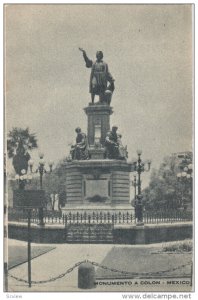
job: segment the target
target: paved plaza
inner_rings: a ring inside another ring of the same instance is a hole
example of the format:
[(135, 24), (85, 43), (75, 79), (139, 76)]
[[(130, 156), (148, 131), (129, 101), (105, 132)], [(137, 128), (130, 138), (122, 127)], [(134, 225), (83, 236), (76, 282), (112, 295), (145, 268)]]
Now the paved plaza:
[[(54, 249), (49, 249), (52, 245), (36, 244), (32, 244), (32, 250), (35, 246), (41, 248), (40, 255), (32, 259), (32, 280), (38, 283), (33, 283), (31, 289), (26, 282), (19, 281), (9, 276), (8, 279), (8, 292), (36, 292), (53, 292), (57, 291), (61, 292), (80, 291), (100, 292), (115, 291), (129, 292), (138, 291), (192, 291), (191, 280), (189, 276), (190, 269), (188, 264), (192, 259), (192, 253), (180, 254), (174, 254), (164, 255), (160, 252), (162, 248), (162, 243), (149, 245), (121, 245), (81, 244), (53, 244)], [(58, 277), (76, 264), (87, 260), (103, 266), (124, 271), (145, 273), (150, 271), (153, 272), (165, 270), (171, 271), (158, 278), (156, 273), (155, 278), (141, 278), (141, 276), (130, 277), (130, 274), (125, 278), (119, 274), (112, 276), (113, 272), (106, 270), (102, 271), (102, 268), (96, 266), (96, 288), (89, 290), (83, 290), (78, 288), (78, 267), (76, 267), (70, 272), (64, 276), (53, 281), (49, 281), (49, 279)], [(23, 280), (27, 280), (27, 262), (20, 264), (9, 270), (9, 274), (17, 277)], [(25, 242), (10, 239), (8, 242), (9, 248), (16, 247), (27, 249), (27, 243)], [(185, 266), (181, 268), (181, 275), (179, 279), (177, 278), (178, 274), (174, 267)], [(163, 263), (160, 270), (157, 270), (158, 262), (160, 258)], [(14, 252), (12, 252), (12, 262), (14, 259)], [(37, 281), (46, 281), (44, 284)], [(47, 250), (49, 246), (48, 252), (42, 250), (43, 249)]]

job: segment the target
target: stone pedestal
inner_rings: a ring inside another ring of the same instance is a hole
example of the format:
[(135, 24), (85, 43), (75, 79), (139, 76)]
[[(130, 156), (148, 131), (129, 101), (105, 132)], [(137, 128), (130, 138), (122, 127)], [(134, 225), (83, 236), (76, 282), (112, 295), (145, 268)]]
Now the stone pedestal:
[(140, 226), (136, 226), (136, 231), (135, 240), (135, 244), (145, 244), (145, 230), (144, 225), (138, 225)]
[(89, 106), (85, 108), (84, 109), (88, 117), (88, 127), (87, 132), (88, 142), (89, 146), (92, 146), (99, 142), (103, 147), (105, 140), (107, 131), (111, 130), (110, 129), (110, 116), (113, 112), (112, 107), (106, 104), (89, 104)]
[(89, 153), (91, 157), (91, 159), (104, 159), (105, 151), (105, 149), (101, 147), (102, 148), (93, 147), (89, 147)]
[(121, 207), (131, 208), (130, 201), (130, 185), (129, 174), (131, 167), (131, 165), (125, 161), (102, 159), (94, 159), (84, 161), (73, 161), (66, 164), (66, 198), (67, 202), (66, 207), (86, 207), (90, 206), (105, 207), (113, 208), (123, 206)]
[(95, 208), (104, 210), (125, 209), (131, 209), (130, 200), (130, 185), (129, 174), (131, 170), (131, 165), (124, 160), (112, 159), (105, 159), (105, 141), (107, 133), (110, 129), (110, 116), (113, 112), (112, 108), (108, 104), (96, 103), (92, 104), (90, 103), (84, 110), (88, 118), (87, 138), (88, 142), (89, 160), (76, 160), (66, 163), (66, 204), (65, 208), (83, 210), (95, 209)]

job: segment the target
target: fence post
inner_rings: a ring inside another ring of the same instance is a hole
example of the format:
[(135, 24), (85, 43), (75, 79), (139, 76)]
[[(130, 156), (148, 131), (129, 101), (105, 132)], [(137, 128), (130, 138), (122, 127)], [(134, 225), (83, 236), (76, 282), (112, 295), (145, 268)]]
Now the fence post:
[(119, 212), (119, 223), (121, 223), (121, 212)]
[(125, 215), (123, 211), (122, 215), (123, 225), (125, 222)]
[(81, 264), (78, 269), (78, 288), (85, 289), (91, 289), (95, 287), (95, 269), (93, 265), (91, 263), (87, 262)]
[(71, 226), (71, 211), (69, 214), (69, 218), (70, 224)]
[(100, 223), (102, 223), (102, 221), (103, 217), (102, 212), (100, 212)]
[(80, 217), (80, 222), (82, 225), (83, 221), (83, 216), (81, 212)]
[(113, 214), (114, 218), (114, 224), (117, 224), (117, 214), (116, 212), (114, 216)]
[(79, 224), (79, 213), (77, 211), (76, 221), (77, 219), (77, 224)]
[(104, 213), (104, 224), (106, 224), (106, 213)]
[(114, 215), (112, 215), (112, 222), (114, 228)]
[(7, 262), (4, 262), (4, 286), (5, 292), (8, 292), (8, 266)]
[(107, 216), (108, 224), (110, 221), (110, 213), (108, 211)]
[(129, 215), (128, 210), (126, 216), (127, 221), (127, 225), (129, 220)]
[(73, 221), (73, 224), (75, 224), (75, 218), (76, 220), (75, 215), (73, 212), (73, 219), (72, 217)]
[(130, 220), (132, 224), (133, 222), (133, 214), (131, 212), (130, 216)]
[(90, 229), (91, 224), (90, 226), (91, 217), (92, 216), (88, 215), (88, 232), (89, 244), (90, 242), (91, 228)]
[(64, 223), (65, 227), (64, 225), (65, 231), (65, 241), (67, 241), (67, 216), (68, 215), (64, 214)]
[(84, 220), (86, 225), (87, 218), (87, 215), (85, 211), (84, 216)]

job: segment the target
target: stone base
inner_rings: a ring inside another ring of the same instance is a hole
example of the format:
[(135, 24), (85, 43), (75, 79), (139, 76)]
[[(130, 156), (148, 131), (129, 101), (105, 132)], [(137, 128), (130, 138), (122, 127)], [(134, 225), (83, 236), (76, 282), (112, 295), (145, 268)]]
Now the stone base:
[(85, 213), (92, 214), (93, 212), (104, 213), (119, 213), (117, 212), (125, 213), (129, 213), (133, 212), (134, 214), (134, 210), (130, 205), (130, 203), (127, 207), (127, 205), (117, 205), (113, 206), (109, 205), (73, 205), (69, 204), (71, 205), (65, 205), (65, 206), (61, 208), (62, 213), (65, 214), (70, 213), (70, 212), (75, 214), (76, 213), (82, 213), (87, 212)]
[(91, 159), (95, 160), (96, 159), (100, 159), (100, 160), (104, 159), (105, 149), (103, 148), (97, 148), (99, 149), (95, 148), (91, 148), (91, 147), (87, 150), (89, 150), (89, 153), (91, 157)]
[(103, 207), (111, 209), (124, 206), (128, 209), (131, 209), (130, 202), (130, 183), (129, 176), (131, 165), (125, 161), (102, 159), (100, 159), (81, 161), (73, 161), (65, 165), (66, 171), (66, 208), (71, 207), (73, 208), (78, 207)]
[(135, 244), (145, 244), (145, 230), (143, 225), (142, 227), (139, 223), (137, 227), (136, 228)]

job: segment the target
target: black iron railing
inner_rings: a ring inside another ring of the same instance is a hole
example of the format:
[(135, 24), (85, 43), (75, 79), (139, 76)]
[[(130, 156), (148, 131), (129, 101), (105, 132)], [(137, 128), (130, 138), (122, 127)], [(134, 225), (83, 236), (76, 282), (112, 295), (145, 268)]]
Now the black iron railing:
[(190, 211), (169, 210), (164, 210), (162, 211), (148, 211), (144, 212), (144, 223), (149, 224), (168, 223), (184, 222), (188, 221), (192, 221), (193, 217), (192, 212)]
[[(65, 213), (54, 211), (44, 211), (44, 222), (47, 224), (61, 224), (65, 225), (74, 224), (134, 224), (136, 223), (134, 211), (128, 212), (124, 211), (112, 212), (75, 212)], [(192, 212), (184, 211), (171, 210), (169, 211), (147, 211), (143, 213), (143, 220), (144, 224), (172, 223), (177, 222), (181, 222), (192, 221)], [(9, 209), (8, 218), (9, 221), (26, 222), (28, 215), (26, 210)], [(31, 216), (31, 223), (39, 223), (39, 214), (37, 210), (33, 210)]]

